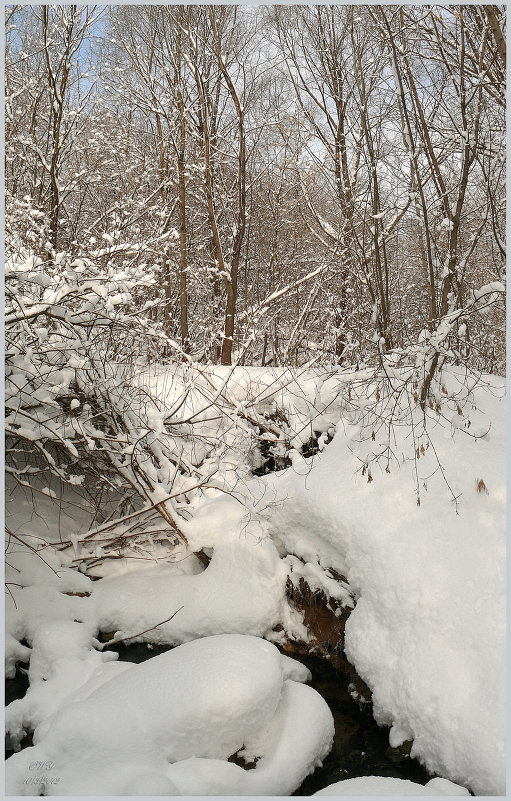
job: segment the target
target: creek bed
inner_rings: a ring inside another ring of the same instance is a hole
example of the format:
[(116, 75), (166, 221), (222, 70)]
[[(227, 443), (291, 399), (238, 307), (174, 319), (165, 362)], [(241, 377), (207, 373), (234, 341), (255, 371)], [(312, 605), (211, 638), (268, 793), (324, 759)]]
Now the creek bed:
[[(293, 654), (292, 658), (296, 659), (308, 667), (313, 675), (310, 685), (320, 693), (329, 705), (335, 722), (335, 734), (333, 748), (322, 766), (306, 779), (293, 795), (309, 796), (330, 784), (349, 778), (374, 775), (407, 779), (424, 785), (432, 776), (416, 760), (401, 756), (389, 747), (387, 729), (378, 727), (373, 718), (370, 703), (361, 709), (347, 691), (348, 678), (334, 669), (328, 662), (317, 657)], [(139, 663), (168, 650), (170, 646), (162, 645), (149, 646), (143, 642), (129, 645), (121, 645), (117, 648), (119, 660)], [(28, 677), (18, 670), (15, 677), (6, 681), (5, 703), (9, 703), (15, 699), (23, 697), (28, 687)], [(22, 743), (22, 747), (32, 745), (30, 736)], [(6, 756), (10, 756), (13, 751), (7, 751)]]

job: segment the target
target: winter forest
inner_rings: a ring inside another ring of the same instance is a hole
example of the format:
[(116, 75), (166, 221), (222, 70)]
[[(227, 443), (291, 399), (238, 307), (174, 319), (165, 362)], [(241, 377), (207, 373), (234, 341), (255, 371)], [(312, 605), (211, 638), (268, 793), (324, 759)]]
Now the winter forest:
[(18, 5), (5, 8), (5, 434), (6, 794), (12, 796), (505, 795), (505, 363), (506, 25), (504, 5), (147, 5)]

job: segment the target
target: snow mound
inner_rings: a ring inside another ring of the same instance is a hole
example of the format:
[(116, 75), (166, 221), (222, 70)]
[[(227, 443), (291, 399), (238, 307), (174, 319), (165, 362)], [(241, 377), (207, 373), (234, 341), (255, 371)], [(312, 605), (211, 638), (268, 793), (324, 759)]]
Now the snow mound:
[[(290, 794), (330, 751), (334, 732), (332, 715), (322, 697), (312, 689), (284, 677), (290, 675), (307, 678), (305, 670), (294, 671), (273, 645), (255, 637), (232, 634), (214, 636), (196, 640), (120, 672), (99, 686), (94, 676), (36, 729), (33, 746), (6, 760), (7, 795), (123, 795), (143, 786), (147, 776), (151, 776), (147, 791), (153, 794), (241, 794)], [(256, 769), (246, 770), (225, 760), (244, 749), (246, 759), (256, 760)], [(46, 767), (40, 774), (29, 767), (37, 763)]]
[[(285, 603), (285, 567), (279, 558), (273, 543), (249, 543), (240, 540), (222, 544), (215, 548), (211, 561), (207, 569), (196, 575), (176, 575), (171, 566), (158, 566), (141, 571), (102, 579), (95, 583), (91, 600), (97, 612), (98, 628), (103, 631), (117, 631), (119, 636), (130, 636), (151, 629), (145, 637), (148, 641), (177, 644), (201, 637), (224, 633), (244, 633), (259, 636), (269, 633), (276, 624), (282, 621)], [(176, 617), (164, 623), (178, 610)]]
[(168, 776), (180, 788), (182, 795), (205, 796), (289, 796), (314, 769), (322, 764), (322, 760), (330, 751), (334, 729), (331, 714), (326, 704), (316, 691), (309, 687), (288, 680), (283, 683), (282, 697), (273, 719), (251, 738), (247, 738), (246, 744), (241, 753), (248, 761), (257, 760), (255, 769), (247, 771), (235, 764), (218, 760), (194, 758), (175, 763), (168, 771)]
[[(72, 621), (59, 620), (39, 626), (33, 639), (29, 671), (30, 685), (25, 696), (14, 701), (6, 707), (5, 718), (5, 726), (11, 748), (16, 748), (27, 732), (36, 730), (39, 725), (50, 718), (61, 706), (65, 705), (77, 688), (84, 684), (106, 663), (117, 659), (117, 653), (111, 652), (102, 653), (94, 649), (94, 645), (100, 645), (92, 637), (89, 629), (84, 624)], [(125, 666), (116, 663), (114, 668), (109, 670), (106, 675), (110, 678), (114, 672), (119, 673)]]
[(424, 786), (408, 780), (375, 776), (359, 777), (338, 782), (327, 787), (314, 794), (321, 796), (403, 796), (424, 795), (429, 796), (452, 795), (470, 795), (466, 789), (446, 780), (437, 778), (430, 781)]

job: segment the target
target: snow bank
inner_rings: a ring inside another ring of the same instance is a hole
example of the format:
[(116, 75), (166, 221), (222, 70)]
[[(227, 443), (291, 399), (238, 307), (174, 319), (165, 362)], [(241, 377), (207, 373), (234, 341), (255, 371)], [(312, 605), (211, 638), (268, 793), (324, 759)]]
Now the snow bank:
[(438, 778), (433, 779), (424, 786), (411, 781), (385, 777), (371, 776), (350, 779), (339, 782), (326, 787), (313, 795), (320, 796), (406, 796), (423, 795), (430, 796), (453, 795), (470, 795), (467, 789), (446, 780)]
[[(359, 427), (342, 420), (332, 443), (315, 459), (306, 478), (290, 471), (265, 477), (266, 496), (273, 499), (270, 526), (279, 549), (324, 567), (331, 566), (346, 576), (358, 602), (346, 625), (346, 654), (372, 690), (375, 716), (379, 723), (392, 726), (390, 737), (392, 745), (413, 738), (412, 756), (418, 757), (429, 770), (465, 784), (478, 794), (505, 794), (505, 405), (503, 380), (489, 377), (490, 389), (476, 389), (471, 398), (474, 408), (465, 405), (463, 430), (428, 409), (428, 436), (423, 431), (418, 410), (413, 438), (408, 427), (394, 427), (392, 448), (401, 467), (391, 466), (389, 474), (373, 460), (363, 474), (361, 470), (368, 452), (378, 453), (386, 444), (388, 434), (383, 428), (361, 443)], [(475, 430), (488, 433), (477, 439), (469, 434)], [(458, 515), (452, 497), (458, 498)], [(456, 374), (445, 377), (455, 382)], [(417, 505), (417, 484), (421, 502)]]
[[(292, 668), (272, 644), (251, 636), (222, 635), (197, 640), (127, 669), (97, 687), (93, 679), (35, 730), (33, 746), (12, 756), (6, 763), (7, 795), (122, 795), (143, 789), (145, 793), (188, 794), (190, 787), (199, 795), (233, 793), (254, 795), (264, 788), (266, 794), (290, 794), (329, 752), (333, 737), (333, 720), (327, 705), (315, 691), (284, 677)], [(248, 771), (225, 760), (245, 747), (257, 762), (256, 769)], [(43, 764), (42, 775), (36, 776), (30, 766)], [(302, 680), (308, 673), (298, 668)]]

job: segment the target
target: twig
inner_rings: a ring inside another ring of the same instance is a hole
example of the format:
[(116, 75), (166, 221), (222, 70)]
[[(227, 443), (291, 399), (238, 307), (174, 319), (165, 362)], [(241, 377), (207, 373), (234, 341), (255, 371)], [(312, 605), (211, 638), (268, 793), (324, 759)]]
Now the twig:
[(175, 616), (184, 606), (181, 606), (167, 619), (137, 634), (119, 638), (117, 639), (111, 640), (101, 645), (101, 650), (112, 645), (116, 645), (126, 640), (133, 639), (142, 635), (166, 623), (171, 621)]
[[(16, 534), (12, 531), (6, 526), (6, 530), (10, 536), (14, 537), (15, 539), (23, 545), (28, 548), (46, 564), (55, 575), (59, 577), (59, 573), (44, 559), (36, 548), (31, 545), (24, 539)], [(46, 548), (49, 543), (45, 543)]]

